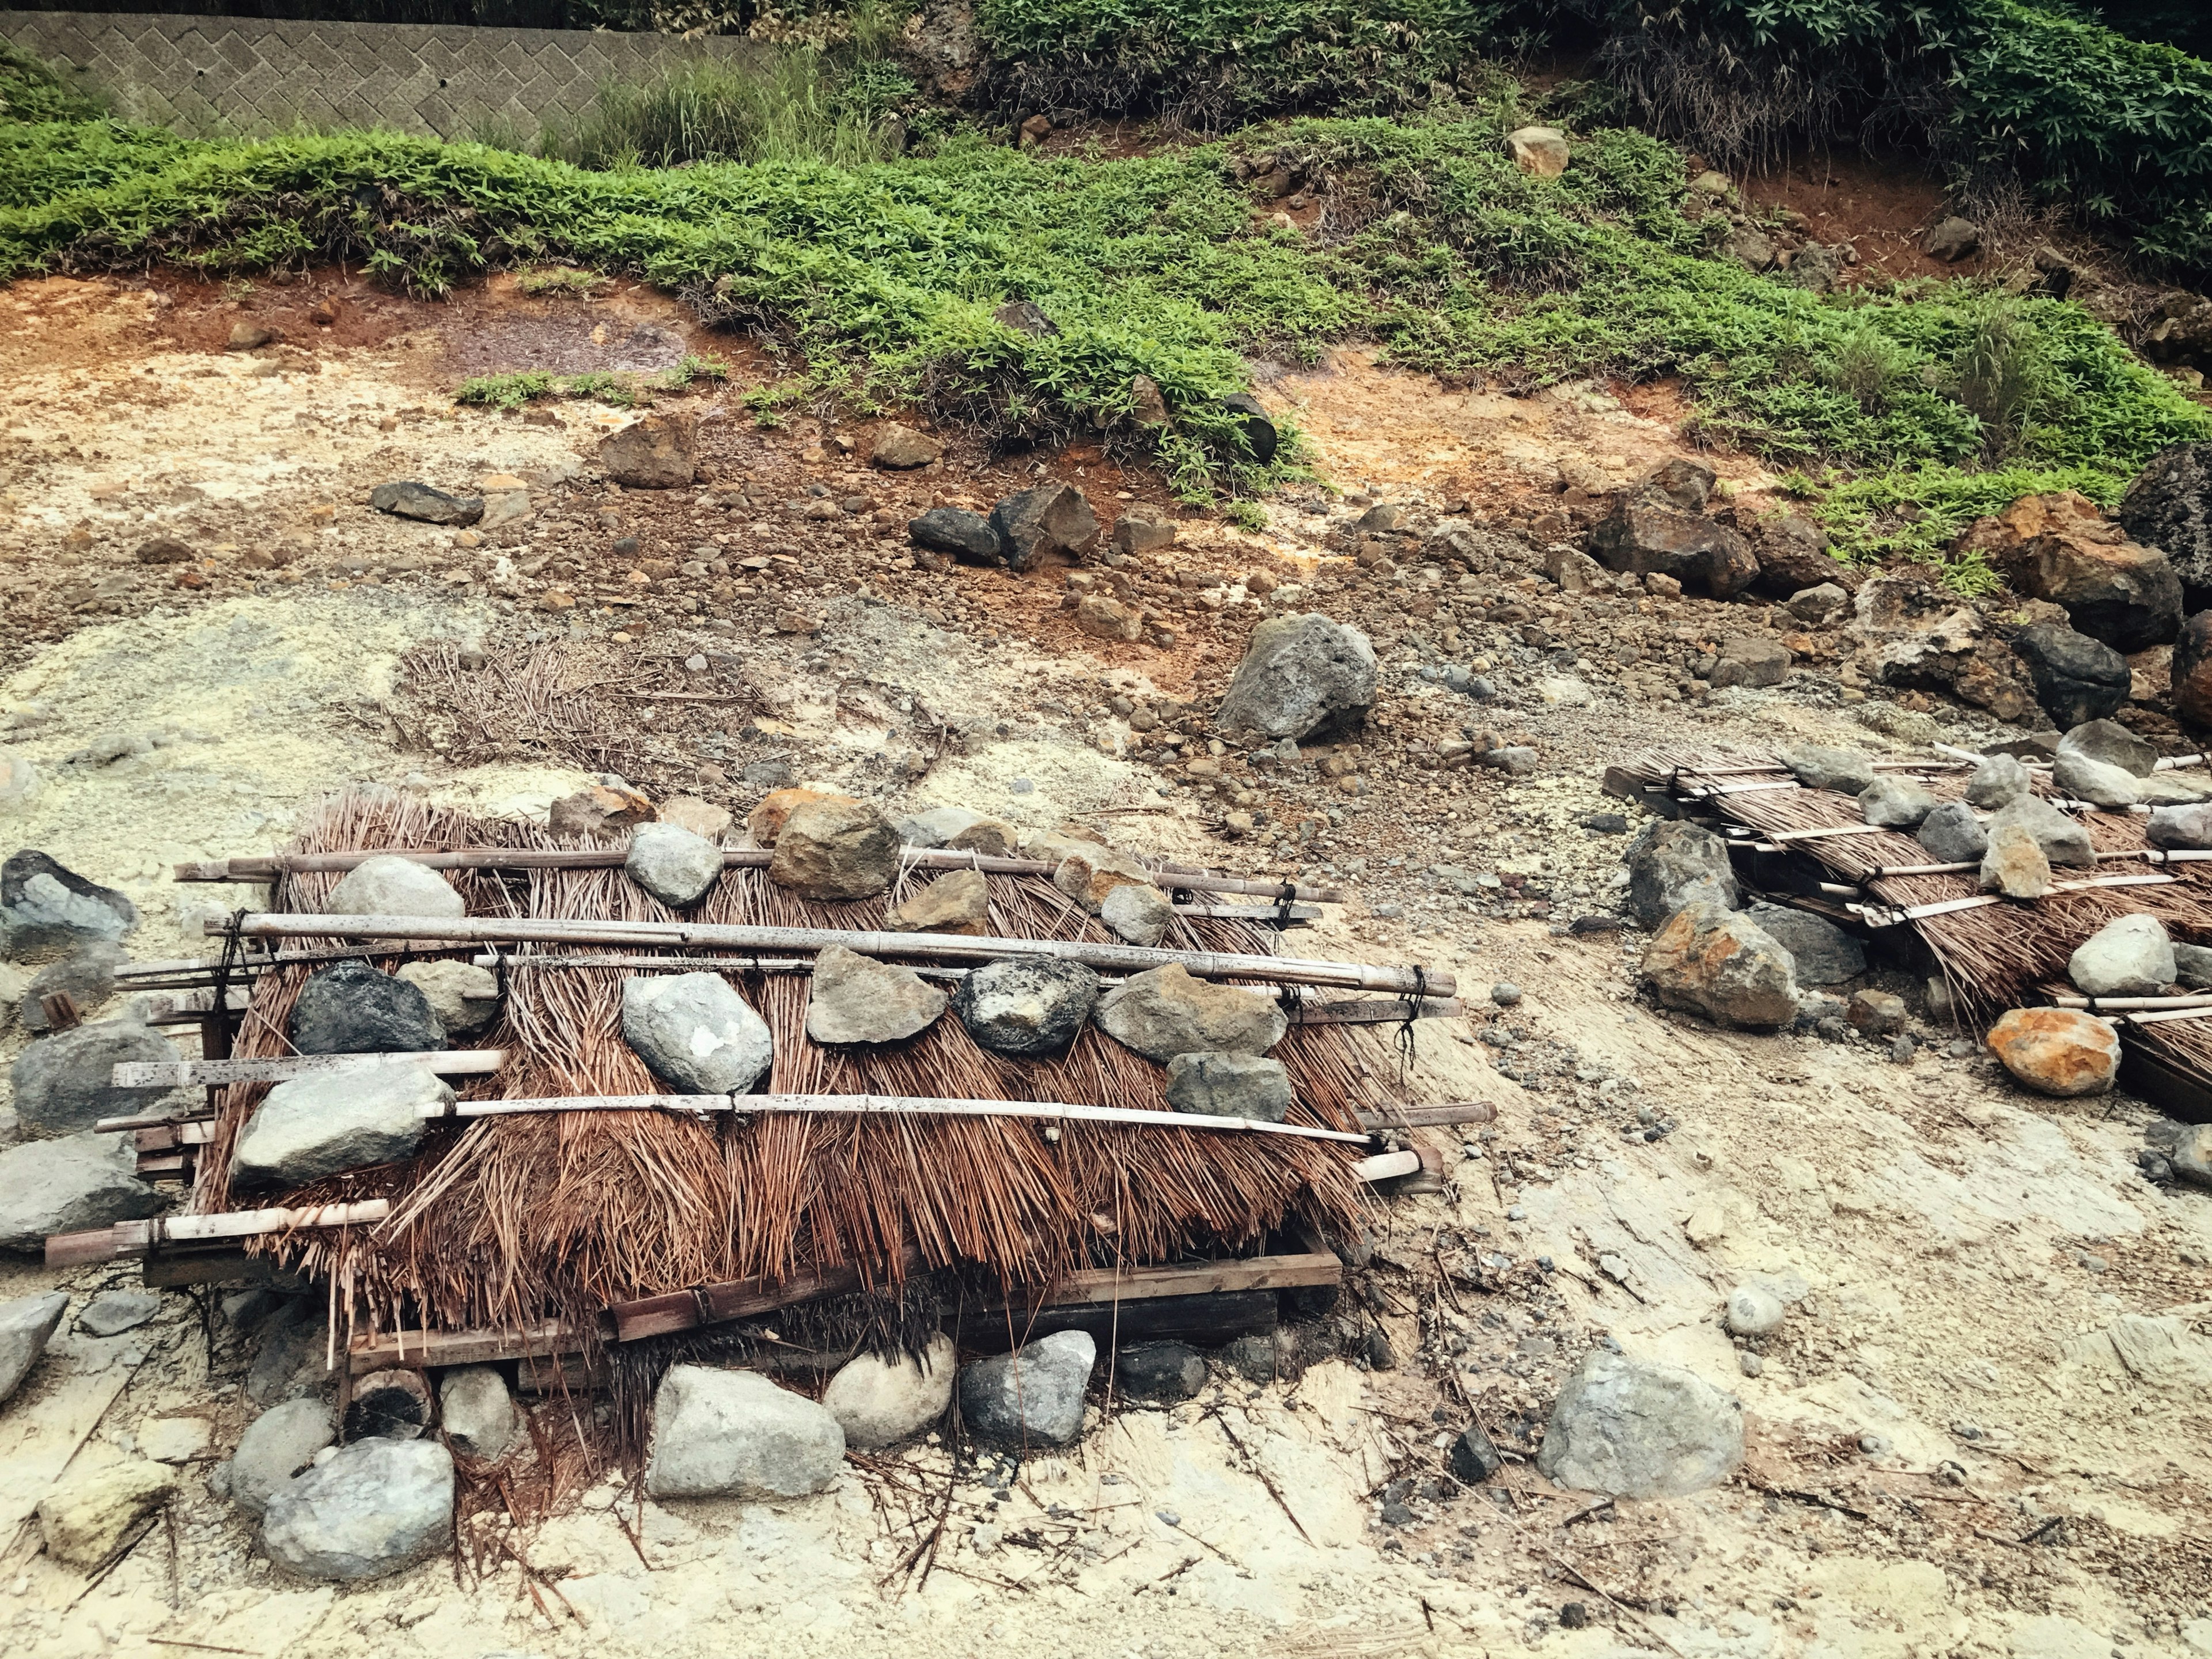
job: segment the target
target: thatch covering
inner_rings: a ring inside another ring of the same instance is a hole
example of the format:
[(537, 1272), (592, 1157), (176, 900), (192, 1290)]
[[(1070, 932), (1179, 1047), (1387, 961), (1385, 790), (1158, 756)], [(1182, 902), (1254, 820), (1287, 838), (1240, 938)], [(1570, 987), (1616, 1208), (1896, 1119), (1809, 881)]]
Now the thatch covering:
[[(1030, 1121), (1000, 1119), (920, 1121), (766, 1116), (710, 1122), (663, 1113), (593, 1111), (435, 1125), (411, 1162), (334, 1177), (270, 1202), (388, 1197), (392, 1215), (376, 1227), (271, 1239), (262, 1246), (353, 1291), (374, 1328), (519, 1328), (549, 1319), (580, 1323), (608, 1304), (720, 1281), (851, 1265), (896, 1309), (915, 1273), (961, 1274), (999, 1287), (1046, 1285), (1072, 1268), (1114, 1261), (1144, 1264), (1253, 1249), (1293, 1218), (1332, 1233), (1356, 1228), (1366, 1202), (1345, 1145), (1069, 1123), (1054, 1145)], [(949, 1013), (910, 1042), (859, 1052), (823, 1048), (805, 1036), (810, 978), (744, 973), (736, 982), (775, 1035), (770, 1090), (1056, 1100), (1164, 1109), (1165, 1072), (1090, 1029), (1061, 1060), (1015, 1062), (979, 1048)], [(468, 1083), (467, 1097), (647, 1094), (660, 1087), (619, 1036), (621, 986), (635, 968), (513, 971), (501, 1024), (477, 1041), (509, 1052), (504, 1070)], [(345, 796), (321, 812), (295, 851), (575, 845), (527, 825), (488, 821), (383, 794)], [(619, 869), (450, 872), (471, 915), (675, 920)], [(1395, 1097), (1357, 1059), (1358, 1034), (1320, 1026), (1292, 1029), (1277, 1049), (1296, 1086), (1292, 1122), (1356, 1130), (1355, 1109)], [(801, 902), (755, 870), (730, 869), (693, 920), (872, 929), (904, 893), (850, 904)], [(1006, 936), (1107, 939), (1097, 925), (1037, 877), (992, 876), (992, 931)], [(284, 1027), (309, 969), (287, 966), (261, 975), (234, 1048), (241, 1057), (289, 1054)], [(236, 1085), (222, 1091), (216, 1135), (200, 1161), (194, 1209), (227, 1208), (229, 1147), (267, 1085)], [(1179, 918), (1171, 946), (1267, 953), (1269, 936), (1241, 922)], [(289, 873), (275, 895), (277, 909), (319, 910), (337, 875)]]

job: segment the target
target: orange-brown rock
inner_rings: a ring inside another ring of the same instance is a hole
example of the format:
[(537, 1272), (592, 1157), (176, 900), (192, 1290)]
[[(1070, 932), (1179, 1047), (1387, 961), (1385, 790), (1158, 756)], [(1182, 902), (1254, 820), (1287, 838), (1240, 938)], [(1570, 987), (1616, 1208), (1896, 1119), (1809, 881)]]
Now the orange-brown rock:
[(756, 846), (772, 848), (791, 814), (803, 805), (819, 801), (852, 802), (855, 798), (836, 793), (788, 787), (769, 792), (748, 814), (745, 825)]
[(1978, 520), (1957, 541), (1956, 551), (1983, 553), (2021, 593), (2063, 606), (2075, 629), (2126, 653), (2172, 641), (2182, 620), (2180, 580), (2163, 551), (2135, 543), (2083, 495), (2066, 491), (2021, 498), (1995, 518)]
[(783, 821), (768, 869), (770, 880), (805, 898), (848, 902), (885, 892), (899, 872), (901, 846), (896, 830), (873, 804), (848, 798), (826, 798), (800, 803)]
[(648, 798), (634, 790), (597, 786), (554, 801), (549, 811), (549, 827), (555, 834), (595, 836), (654, 821), (656, 811)]
[(2112, 1089), (2119, 1064), (2120, 1043), (2113, 1029), (2092, 1015), (2070, 1010), (2035, 1008), (2011, 1010), (1999, 1019), (1986, 1036), (1989, 1046), (2009, 1073), (2026, 1085), (2048, 1096), (2067, 1097), (2103, 1093)]

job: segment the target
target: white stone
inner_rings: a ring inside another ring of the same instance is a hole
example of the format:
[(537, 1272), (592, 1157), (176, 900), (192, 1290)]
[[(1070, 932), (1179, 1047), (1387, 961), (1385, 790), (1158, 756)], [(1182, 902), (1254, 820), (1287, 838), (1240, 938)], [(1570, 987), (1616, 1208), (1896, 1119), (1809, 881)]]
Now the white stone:
[(1786, 1312), (1783, 1300), (1769, 1291), (1755, 1285), (1739, 1285), (1729, 1297), (1725, 1316), (1726, 1328), (1733, 1334), (1747, 1337), (1759, 1337), (1769, 1334), (1781, 1326)]
[(721, 849), (701, 836), (672, 823), (653, 823), (640, 826), (634, 832), (624, 866), (629, 876), (669, 908), (681, 909), (696, 905), (710, 892), (722, 874), (724, 865)]
[(2172, 947), (2162, 925), (2150, 915), (2138, 913), (2118, 917), (2076, 949), (2069, 960), (2069, 977), (2077, 990), (2091, 997), (2157, 995), (2176, 981), (2177, 966)]
[(679, 1364), (670, 1370), (654, 1396), (653, 1444), (646, 1476), (646, 1492), (655, 1498), (683, 1497), (789, 1498), (818, 1491), (830, 1483), (842, 1468), (846, 1438), (837, 1419), (820, 1404), (778, 1386), (759, 1373)]
[(941, 1419), (949, 1407), (957, 1369), (956, 1352), (951, 1340), (941, 1333), (933, 1337), (921, 1359), (902, 1354), (894, 1364), (866, 1352), (848, 1362), (832, 1377), (821, 1401), (842, 1428), (848, 1444), (864, 1449), (881, 1449), (912, 1437)]
[(442, 874), (411, 860), (394, 855), (380, 855), (366, 860), (336, 884), (324, 906), (325, 915), (380, 915), (459, 918), (465, 914), (464, 901)]
[(480, 1033), (496, 1021), (501, 1009), (498, 979), (491, 970), (457, 959), (410, 962), (398, 969), (396, 977), (421, 989), (449, 1038)]
[(293, 1188), (331, 1175), (410, 1157), (422, 1135), (426, 1112), (450, 1108), (454, 1099), (453, 1089), (422, 1066), (392, 1066), (365, 1072), (304, 1076), (276, 1084), (251, 1116), (238, 1139), (231, 1166), (231, 1180), (240, 1187)]

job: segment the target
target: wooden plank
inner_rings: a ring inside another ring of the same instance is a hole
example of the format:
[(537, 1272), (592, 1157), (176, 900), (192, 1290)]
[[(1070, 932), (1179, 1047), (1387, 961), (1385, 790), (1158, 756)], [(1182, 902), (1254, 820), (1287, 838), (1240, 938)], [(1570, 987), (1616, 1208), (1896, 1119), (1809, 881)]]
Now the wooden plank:
[(1465, 1012), (1464, 1004), (1456, 998), (1423, 999), (1417, 1012), (1410, 1000), (1367, 1000), (1333, 1002), (1306, 1002), (1297, 1005), (1291, 1018), (1292, 1024), (1399, 1024), (1410, 1018), (1461, 1018)]
[(46, 1240), (46, 1260), (49, 1267), (70, 1266), (148, 1255), (167, 1242), (213, 1241), (283, 1232), (300, 1228), (368, 1224), (385, 1219), (390, 1207), (388, 1200), (380, 1199), (292, 1208), (276, 1207), (204, 1215), (188, 1215), (114, 1224), (110, 1227), (52, 1236)]
[[(1077, 962), (1095, 968), (1135, 973), (1177, 965), (1195, 976), (1452, 996), (1457, 988), (1450, 974), (1398, 966), (1061, 940), (674, 921), (603, 921), (561, 919), (256, 913), (244, 917), (241, 929), (253, 937), (439, 939), (461, 943), (680, 945), (740, 951), (819, 951), (836, 945), (876, 957), (983, 961), (1032, 957)], [(204, 924), (210, 933), (222, 933), (228, 925), (212, 919)]]
[[(145, 1024), (157, 1026), (200, 1024), (214, 1009), (214, 991), (210, 989), (149, 994), (145, 1000)], [(251, 1007), (251, 991), (242, 987), (232, 987), (228, 994), (227, 1006), (231, 1012), (243, 1013)]]
[[(768, 1313), (794, 1304), (828, 1296), (848, 1294), (863, 1287), (863, 1276), (856, 1267), (842, 1267), (780, 1279), (758, 1278), (714, 1284), (689, 1291), (611, 1305), (607, 1311), (613, 1322), (615, 1340), (625, 1342)], [(904, 1271), (912, 1272), (921, 1265), (918, 1253), (909, 1252)]]
[(135, 1162), (136, 1173), (143, 1180), (167, 1177), (183, 1177), (189, 1175), (195, 1164), (195, 1156), (191, 1152), (180, 1151), (140, 1153)]
[(2124, 1025), (2121, 1029), (2122, 1051), (2119, 1081), (2130, 1091), (2177, 1121), (2191, 1123), (2212, 1122), (2212, 1083), (2202, 1072), (2150, 1047), (2146, 1042), (2131, 1037)]
[[(516, 1332), (478, 1330), (453, 1332), (423, 1331), (362, 1333), (349, 1351), (349, 1370), (356, 1376), (396, 1365), (426, 1368), (477, 1364), (490, 1364), (577, 1352), (586, 1346), (584, 1334), (551, 1321)], [(612, 1330), (603, 1321), (602, 1340), (611, 1339)]]
[[(1200, 919), (1234, 920), (1273, 924), (1285, 919), (1280, 907), (1270, 905), (1224, 905), (1180, 904), (1171, 906), (1176, 915)], [(1326, 913), (1317, 906), (1294, 903), (1289, 907), (1287, 923), (1293, 926), (1319, 919)], [(1163, 885), (1174, 886), (1173, 878), (1163, 878)]]
[(475, 1075), (497, 1073), (507, 1057), (503, 1048), (346, 1054), (316, 1054), (262, 1058), (118, 1063), (112, 1069), (112, 1083), (118, 1087), (197, 1087), (283, 1081), (309, 1076), (365, 1073), (405, 1066), (422, 1066), (441, 1075)]
[(957, 1344), (963, 1349), (1004, 1352), (1011, 1343), (1024, 1344), (1060, 1331), (1082, 1329), (1094, 1337), (1103, 1358), (1117, 1341), (1123, 1348), (1141, 1340), (1175, 1339), (1212, 1348), (1243, 1335), (1272, 1334), (1282, 1318), (1281, 1294), (1263, 1290), (1144, 1300), (1117, 1304), (1082, 1304), (989, 1312), (971, 1305), (959, 1310), (946, 1322)]
[(1332, 1251), (1155, 1267), (1080, 1270), (1047, 1286), (984, 1301), (984, 1313), (1047, 1308), (1066, 1309), (1248, 1291), (1271, 1291), (1341, 1284), (1343, 1264)]
[(149, 1288), (168, 1288), (200, 1284), (271, 1284), (303, 1286), (307, 1281), (290, 1273), (279, 1271), (270, 1257), (250, 1255), (235, 1247), (209, 1249), (160, 1251), (145, 1258), (142, 1267), (143, 1283)]
[(1363, 1127), (1376, 1133), (1401, 1127), (1443, 1127), (1492, 1122), (1498, 1115), (1493, 1103), (1468, 1101), (1416, 1107), (1387, 1107), (1358, 1114)]

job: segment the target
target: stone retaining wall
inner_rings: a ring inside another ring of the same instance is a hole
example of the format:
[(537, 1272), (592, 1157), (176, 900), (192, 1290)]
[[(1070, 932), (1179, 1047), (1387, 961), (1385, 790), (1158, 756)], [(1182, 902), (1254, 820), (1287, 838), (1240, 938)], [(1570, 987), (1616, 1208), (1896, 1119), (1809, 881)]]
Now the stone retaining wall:
[(571, 120), (585, 110), (605, 80), (642, 80), (693, 57), (742, 53), (747, 44), (732, 37), (687, 41), (665, 35), (130, 14), (0, 11), (0, 34), (96, 94), (128, 119), (168, 125), (192, 136), (373, 126), (451, 139), (495, 131), (526, 139), (548, 120)]

